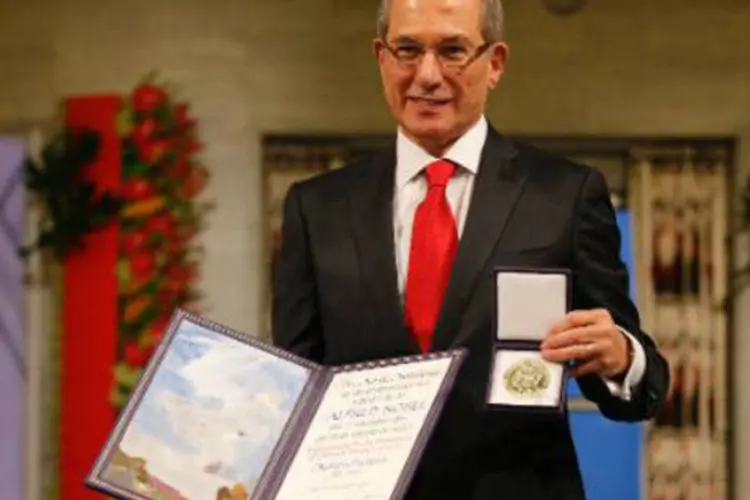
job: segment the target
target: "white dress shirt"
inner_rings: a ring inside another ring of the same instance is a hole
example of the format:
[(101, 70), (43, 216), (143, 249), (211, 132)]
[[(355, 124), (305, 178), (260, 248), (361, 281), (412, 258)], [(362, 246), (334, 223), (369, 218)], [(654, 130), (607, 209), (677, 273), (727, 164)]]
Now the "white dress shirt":
[[(399, 130), (397, 138), (395, 187), (394, 196), (394, 230), (399, 292), (403, 303), (404, 290), (409, 263), (410, 244), (415, 211), (426, 195), (427, 189), (427, 181), (421, 173), (426, 166), (439, 159), (429, 154), (407, 137)], [(463, 230), (473, 190), (474, 181), (479, 168), (481, 154), (487, 137), (488, 127), (487, 119), (483, 116), (444, 154), (443, 159), (449, 160), (460, 166), (446, 188), (447, 199), (455, 217), (459, 239)], [(620, 384), (610, 380), (604, 380), (612, 394), (626, 400), (630, 400), (631, 392), (641, 381), (645, 368), (645, 354), (641, 345), (630, 333), (621, 329), (629, 338), (634, 349), (633, 361), (624, 382)]]

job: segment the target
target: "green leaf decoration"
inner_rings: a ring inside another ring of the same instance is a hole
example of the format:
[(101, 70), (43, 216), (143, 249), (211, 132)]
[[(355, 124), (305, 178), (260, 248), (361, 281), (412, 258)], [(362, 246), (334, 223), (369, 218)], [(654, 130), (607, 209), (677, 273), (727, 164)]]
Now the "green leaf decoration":
[(41, 163), (27, 157), (24, 163), (24, 184), (30, 192), (44, 207), (44, 217), (36, 241), (19, 251), (24, 258), (36, 250), (50, 249), (56, 259), (63, 259), (72, 251), (83, 247), (83, 242), (86, 236), (101, 229), (114, 220), (122, 204), (121, 200), (110, 193), (101, 193), (94, 182), (87, 179), (87, 169), (98, 155), (101, 144), (99, 134), (87, 129), (79, 130), (68, 128), (52, 138), (41, 151)]
[(135, 161), (127, 162), (123, 164), (122, 169), (122, 174), (125, 179), (146, 177), (149, 173), (150, 167), (141, 162), (137, 160)]
[(131, 388), (135, 386), (139, 380), (143, 370), (142, 368), (129, 367), (126, 363), (119, 363), (114, 370), (114, 380), (121, 386), (127, 388)]
[(116, 273), (118, 281), (118, 285), (120, 290), (127, 288), (132, 280), (129, 263), (125, 259), (121, 259), (117, 261), (116, 269)]
[(111, 391), (109, 399), (110, 404), (116, 408), (121, 408), (125, 406), (130, 396), (130, 391), (122, 389), (118, 384), (115, 384)]

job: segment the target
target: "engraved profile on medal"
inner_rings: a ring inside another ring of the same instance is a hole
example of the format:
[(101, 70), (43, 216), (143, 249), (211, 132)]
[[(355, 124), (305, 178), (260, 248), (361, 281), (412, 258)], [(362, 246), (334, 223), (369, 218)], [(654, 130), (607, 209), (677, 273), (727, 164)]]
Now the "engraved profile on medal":
[(547, 367), (541, 360), (526, 358), (515, 362), (504, 371), (503, 378), (506, 390), (515, 395), (522, 398), (526, 398), (537, 397), (545, 392), (550, 384), (551, 375)]

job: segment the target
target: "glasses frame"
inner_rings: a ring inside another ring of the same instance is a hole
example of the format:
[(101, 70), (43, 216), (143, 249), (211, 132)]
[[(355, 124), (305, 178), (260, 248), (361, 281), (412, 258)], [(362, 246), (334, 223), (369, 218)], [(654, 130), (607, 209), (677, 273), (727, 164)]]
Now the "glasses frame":
[[(494, 43), (486, 41), (475, 49), (473, 55), (464, 63), (458, 66), (446, 65), (436, 53), (436, 59), (444, 71), (447, 67), (450, 71), (462, 72), (482, 56)], [(426, 49), (422, 46), (422, 53), (413, 61), (405, 61), (398, 56), (395, 49), (388, 43), (388, 41), (381, 37), (380, 40), (387, 52), (390, 53), (397, 63), (403, 67), (406, 67), (410, 69), (416, 69), (421, 63), (427, 52), (435, 49)]]

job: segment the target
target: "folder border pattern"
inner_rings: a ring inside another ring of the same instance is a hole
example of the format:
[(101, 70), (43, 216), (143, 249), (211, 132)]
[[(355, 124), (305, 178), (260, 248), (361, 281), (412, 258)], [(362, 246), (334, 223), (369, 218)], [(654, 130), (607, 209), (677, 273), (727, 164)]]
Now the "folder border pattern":
[[(549, 406), (545, 405), (517, 405), (491, 402), (493, 386), (493, 376), (499, 351), (540, 351), (541, 342), (529, 340), (497, 339), (498, 315), (497, 309), (493, 315), (492, 330), (492, 350), (489, 374), (486, 391), (486, 407), (491, 410), (500, 411), (532, 413), (538, 414), (563, 413), (567, 402), (567, 386), (569, 378), (569, 368), (567, 364), (563, 365), (558, 397), (558, 404)], [(549, 274), (564, 275), (566, 279), (565, 295), (566, 311), (570, 311), (572, 304), (572, 274), (569, 269), (560, 267), (508, 266), (495, 266), (492, 274), (493, 282), (493, 303), (498, 304), (498, 294), (497, 279), (499, 274), (508, 273)]]

